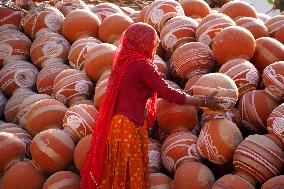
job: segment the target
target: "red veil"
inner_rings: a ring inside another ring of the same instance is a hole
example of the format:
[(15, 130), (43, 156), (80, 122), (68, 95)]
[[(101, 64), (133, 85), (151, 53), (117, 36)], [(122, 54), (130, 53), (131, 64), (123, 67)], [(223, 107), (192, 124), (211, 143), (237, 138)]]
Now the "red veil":
[[(109, 128), (113, 114), (117, 96), (119, 89), (124, 77), (128, 65), (138, 60), (145, 60), (150, 63), (152, 61), (154, 52), (158, 39), (157, 33), (150, 25), (142, 23), (137, 23), (132, 25), (125, 31), (121, 37), (120, 42), (114, 55), (114, 60), (112, 68), (112, 72), (108, 82), (108, 84), (104, 99), (100, 107), (98, 116), (97, 116), (93, 131), (91, 146), (89, 150), (88, 155), (81, 173), (82, 178), (81, 181), (81, 189), (94, 189), (101, 183), (103, 174), (103, 163), (105, 159), (106, 151), (106, 145)], [(157, 94), (155, 93), (152, 98), (148, 100), (147, 105), (148, 116), (147, 120), (149, 127), (153, 124), (156, 118), (156, 108)]]

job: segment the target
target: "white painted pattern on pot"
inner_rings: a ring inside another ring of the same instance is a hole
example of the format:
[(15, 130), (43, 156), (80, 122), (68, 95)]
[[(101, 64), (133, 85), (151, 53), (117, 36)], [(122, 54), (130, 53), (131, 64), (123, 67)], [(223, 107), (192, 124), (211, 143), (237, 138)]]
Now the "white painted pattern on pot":
[(282, 103), (281, 105), (274, 109), (270, 115), (267, 121), (268, 125), (267, 124), (267, 128), (269, 132), (274, 134), (283, 141), (284, 141), (284, 107), (283, 109), (284, 105)]
[(12, 55), (13, 51), (13, 47), (11, 45), (3, 43), (0, 43), (0, 59), (7, 59)]
[(62, 17), (60, 17), (59, 18), (58, 13), (51, 12), (45, 16), (44, 21), (44, 22), (48, 28), (49, 28), (53, 31), (59, 31), (61, 29), (61, 25), (63, 21)]
[(159, 169), (161, 162), (161, 153), (157, 151), (151, 150), (148, 152), (149, 160), (149, 166), (152, 167), (157, 167), (155, 168)]

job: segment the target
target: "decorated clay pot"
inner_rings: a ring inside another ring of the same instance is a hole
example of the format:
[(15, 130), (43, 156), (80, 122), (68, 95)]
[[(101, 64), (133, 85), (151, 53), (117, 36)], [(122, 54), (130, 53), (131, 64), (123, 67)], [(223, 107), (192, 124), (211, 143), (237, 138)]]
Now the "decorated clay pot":
[(69, 63), (72, 68), (80, 70), (83, 70), (84, 66), (84, 64), (83, 63), (86, 58), (86, 56), (90, 50), (96, 46), (97, 45), (101, 43), (98, 39), (91, 37), (85, 37), (81, 38), (76, 41), (71, 45), (68, 57)]
[(195, 34), (198, 24), (195, 20), (185, 16), (177, 16), (166, 22), (166, 23), (162, 29), (160, 35), (161, 43), (163, 47), (166, 51), (173, 52), (175, 51), (175, 49), (184, 44), (190, 42), (194, 42), (195, 40)]
[(78, 143), (75, 148), (73, 156), (74, 160), (74, 163), (77, 169), (80, 171), (82, 170), (84, 163), (87, 157), (88, 152), (91, 145), (92, 135), (88, 135), (84, 137), (78, 142)]
[(179, 189), (189, 189), (187, 188), (194, 189), (210, 189), (215, 181), (214, 175), (213, 174), (208, 167), (201, 163), (197, 162), (188, 162), (183, 164), (179, 167), (175, 173), (174, 178), (174, 188)]
[(43, 99), (33, 104), (27, 113), (26, 118), (27, 116), (27, 123), (26, 127), (29, 132), (34, 136), (41, 132), (42, 131), (53, 128), (63, 129), (63, 120), (65, 113), (67, 110), (66, 106), (62, 103), (61, 102), (54, 99)]
[(279, 140), (284, 142), (284, 104), (281, 104), (272, 111), (272, 112), (269, 116), (267, 122), (267, 126), (268, 132), (278, 138)]
[(106, 3), (100, 3), (90, 10), (98, 16), (101, 21), (102, 21), (107, 17), (113, 14), (118, 13), (123, 14), (123, 12), (120, 8), (120, 7), (112, 3), (104, 2)]
[(182, 78), (187, 79), (199, 74), (206, 74), (212, 71), (214, 67), (214, 59), (213, 54), (210, 48), (206, 45), (200, 42), (192, 42), (184, 45), (176, 49), (171, 57), (171, 63), (177, 75)]
[(150, 173), (149, 179), (150, 181), (150, 185), (149, 189), (170, 189), (171, 187), (171, 180), (172, 182), (171, 178), (164, 174), (160, 173)]
[(149, 165), (150, 171), (151, 173), (155, 173), (159, 172), (161, 164), (161, 146), (160, 142), (154, 139), (150, 138), (149, 137), (148, 151), (149, 161)]
[(75, 146), (71, 138), (64, 131), (57, 129), (50, 129), (41, 132), (33, 138), (33, 140), (30, 146), (30, 150), (33, 164), (39, 169), (43, 172), (54, 173), (58, 171), (64, 170), (72, 163), (73, 159), (73, 154)]
[(75, 143), (76, 143), (82, 138), (92, 133), (95, 122), (96, 116), (98, 111), (97, 110), (94, 106), (84, 104), (81, 104), (73, 106), (67, 110), (64, 116), (63, 123), (64, 131), (71, 137), (74, 142)]
[(266, 126), (267, 120), (272, 111), (279, 105), (274, 99), (269, 96), (262, 90), (252, 90), (254, 91), (250, 91), (243, 95), (241, 99), (240, 98), (239, 108), (241, 119), (242, 124), (248, 129), (256, 133), (262, 133), (266, 131)]
[(101, 75), (104, 71), (111, 68), (113, 61), (113, 55), (116, 49), (116, 46), (106, 43), (101, 43), (103, 44), (99, 44), (93, 48), (86, 54), (86, 58), (83, 63), (84, 65), (84, 69), (86, 73), (92, 80), (97, 81)]
[(242, 59), (233, 59), (223, 64), (219, 70), (219, 73), (222, 73), (227, 75), (231, 78), (233, 79), (237, 86), (238, 87), (239, 97), (243, 96), (246, 92), (256, 89), (258, 85), (259, 81), (259, 74), (257, 70), (253, 64), (246, 60)]
[(99, 39), (104, 42), (109, 43), (113, 43), (118, 40), (120, 39), (120, 37), (125, 30), (132, 24), (135, 22), (128, 16), (124, 14), (118, 13), (115, 14), (113, 14), (105, 18), (102, 22), (99, 28)]
[(191, 91), (192, 88), (199, 79), (204, 75), (206, 74), (197, 74), (199, 75), (195, 75), (188, 79), (188, 80), (185, 85), (184, 90)]
[(16, 89), (21, 88), (27, 88), (31, 89), (35, 88), (36, 80), (38, 73), (38, 71), (35, 66), (28, 62), (20, 60), (10, 62), (3, 67), (0, 71), (0, 88), (6, 95), (11, 96)]
[(275, 37), (275, 35), (278, 29), (282, 26), (283, 26), (284, 22), (284, 15), (278, 15), (276, 16), (275, 16), (271, 18), (264, 23), (267, 28), (268, 28), (268, 32), (271, 37)]
[(260, 38), (255, 41), (256, 45), (255, 52), (253, 57), (251, 60), (251, 61), (261, 73), (266, 67), (267, 66), (273, 63), (284, 60), (284, 45), (275, 39), (268, 37), (263, 37), (261, 38)]
[(235, 189), (254, 189), (256, 188), (247, 181), (241, 177), (237, 176), (239, 175), (227, 174), (220, 178), (213, 184), (212, 189), (222, 189), (226, 188)]
[(284, 187), (284, 175), (279, 175), (281, 176), (277, 176), (272, 178), (267, 181), (262, 185), (261, 189), (280, 189)]
[(12, 8), (7, 7), (3, 5), (0, 6), (0, 18), (1, 16), (0, 25), (0, 31), (8, 29), (12, 29), (19, 30), (21, 22), (21, 21), (23, 14), (21, 11), (16, 9), (17, 8), (18, 8), (14, 3), (11, 2), (6, 4), (6, 5), (12, 7)]
[(234, 59), (241, 58), (247, 60), (251, 59), (254, 54), (255, 48), (255, 40), (252, 34), (247, 30), (241, 27), (237, 26), (232, 26), (224, 29), (217, 34), (213, 41), (212, 48), (213, 53), (216, 60), (219, 64), (223, 64), (228, 61)]
[(261, 20), (255, 18), (247, 17), (243, 17), (245, 18), (241, 18), (237, 20), (236, 19), (236, 24), (241, 27), (248, 29), (253, 35), (255, 39), (257, 39), (261, 37), (268, 37), (268, 30), (267, 28)]
[(233, 19), (236, 20), (242, 17), (250, 17), (257, 18), (257, 12), (255, 8), (253, 6), (246, 2), (242, 1), (231, 1), (223, 5), (219, 11), (221, 13), (225, 14), (229, 16)]
[(216, 164), (224, 164), (231, 161), (235, 150), (240, 143), (243, 139), (242, 135), (238, 127), (232, 122), (226, 119), (214, 119), (216, 120), (211, 120), (205, 123), (200, 133), (197, 143), (197, 147), (199, 154), (203, 157)]
[(185, 15), (189, 17), (196, 18), (203, 18), (209, 14), (211, 10), (211, 9), (207, 3), (205, 1), (201, 0), (179, 0), (178, 2), (181, 4), (184, 10)]
[(53, 7), (49, 6), (45, 4), (42, 4), (42, 5), (35, 7), (32, 8), (25, 16), (22, 21), (23, 23), (24, 32), (30, 37), (35, 40), (36, 36), (40, 35), (46, 32), (54, 32), (58, 33), (61, 29), (62, 23), (64, 19), (64, 17), (62, 13), (57, 9)]
[(67, 16), (67, 14), (74, 10), (79, 9), (88, 9), (88, 7), (84, 1), (80, 0), (61, 0), (63, 1), (58, 1), (55, 5), (56, 8), (65, 16)]
[(283, 36), (284, 30), (284, 26), (281, 26), (277, 31), (275, 35), (275, 39), (282, 43), (283, 45), (284, 43), (284, 34)]
[(262, 184), (271, 178), (280, 174), (280, 172), (283, 168), (284, 156), (283, 150), (272, 140), (268, 137), (264, 135), (251, 135), (246, 138), (239, 145), (236, 150), (233, 158), (234, 162), (233, 162), (236, 170), (236, 174), (242, 177), (254, 185), (258, 183)]
[(163, 144), (161, 149), (162, 161), (163, 164), (166, 169), (171, 172), (175, 172), (178, 168), (180, 166), (187, 162), (192, 161), (200, 161), (201, 159), (197, 151), (197, 142), (198, 138), (194, 135), (189, 132), (180, 131), (182, 132), (177, 132), (172, 134), (167, 137)]
[(5, 173), (3, 177), (1, 188), (4, 189), (16, 189), (20, 188), (31, 189), (37, 189), (42, 188), (43, 185), (45, 181), (44, 175), (43, 175), (33, 166), (31, 162), (27, 161), (29, 162), (21, 162), (17, 163), (8, 169)]
[(59, 171), (61, 172), (57, 172), (52, 175), (47, 179), (42, 188), (43, 189), (48, 189), (54, 187), (60, 187), (60, 189), (79, 189), (80, 187), (80, 177), (76, 174), (70, 171)]
[(53, 91), (53, 84), (55, 79), (57, 75), (63, 71), (64, 70), (69, 69), (71, 68), (67, 65), (60, 62), (60, 61), (55, 60), (51, 62), (49, 62), (39, 73), (36, 82), (37, 89), (38, 93), (42, 94), (46, 94), (51, 96)]
[(145, 5), (139, 13), (137, 20), (137, 22), (144, 22), (145, 16), (146, 13), (150, 6), (151, 5), (146, 5), (146, 7)]
[(54, 98), (69, 106), (78, 101), (87, 99), (89, 98), (91, 94), (93, 89), (93, 85), (91, 81), (85, 73), (81, 71), (73, 69), (68, 69), (63, 71), (57, 75), (54, 81), (53, 88), (53, 94)]
[(101, 103), (102, 103), (106, 90), (108, 84), (108, 80), (110, 76), (111, 72), (111, 70), (107, 70), (103, 72), (101, 76), (96, 85), (94, 97), (94, 103), (96, 108), (99, 109)]
[(159, 73), (164, 79), (167, 77), (168, 73), (168, 68), (167, 63), (163, 61), (164, 60), (157, 55), (154, 55), (153, 63), (156, 65)]
[(67, 58), (70, 46), (69, 42), (62, 36), (56, 33), (54, 33), (48, 32), (50, 33), (45, 33), (41, 35), (40, 35), (34, 40), (30, 50), (31, 58), (34, 65), (41, 69), (47, 64), (51, 61), (54, 62), (55, 60), (63, 63), (67, 61)]
[(82, 37), (98, 37), (98, 34), (99, 26), (101, 23), (100, 19), (93, 13), (89, 10), (85, 9), (78, 9), (69, 13), (64, 20), (62, 24), (62, 30), (61, 32), (64, 37), (71, 43), (75, 42), (77, 40)]

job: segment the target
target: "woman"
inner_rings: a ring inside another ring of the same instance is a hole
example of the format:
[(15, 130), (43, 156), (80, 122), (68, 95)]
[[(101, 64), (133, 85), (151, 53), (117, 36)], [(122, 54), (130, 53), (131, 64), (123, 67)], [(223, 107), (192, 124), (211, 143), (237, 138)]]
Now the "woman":
[[(219, 101), (212, 98), (216, 93), (214, 90), (207, 101), (201, 98), (190, 96), (184, 93), (171, 88), (161, 77), (156, 70), (152, 62), (158, 43), (158, 36), (156, 32), (150, 25), (142, 23), (138, 23), (130, 26), (123, 34), (115, 54), (112, 70), (103, 103), (101, 104), (94, 128), (92, 141), (88, 156), (81, 174), (82, 174), (81, 189), (93, 189), (97, 188), (104, 189), (144, 189), (149, 188), (148, 151), (148, 141), (147, 126), (152, 126), (156, 118), (156, 108), (157, 92), (159, 96), (171, 102), (182, 104), (190, 104), (196, 106), (203, 106), (207, 105), (211, 108), (216, 108)], [(144, 116), (145, 104), (147, 108), (147, 121), (144, 121)]]

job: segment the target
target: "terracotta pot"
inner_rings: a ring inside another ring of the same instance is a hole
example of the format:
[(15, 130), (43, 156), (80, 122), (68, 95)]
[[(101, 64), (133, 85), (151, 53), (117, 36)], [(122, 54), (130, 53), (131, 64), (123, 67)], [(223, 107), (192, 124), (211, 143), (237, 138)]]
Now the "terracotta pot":
[(256, 18), (246, 17), (244, 17), (237, 20), (236, 19), (236, 24), (241, 27), (248, 29), (253, 35), (255, 39), (257, 39), (263, 37), (268, 37), (268, 30), (267, 28), (262, 21)]
[(137, 20), (137, 22), (144, 22), (145, 18), (145, 15), (148, 10), (150, 6), (151, 5), (146, 5), (146, 7), (145, 5), (139, 13)]
[(116, 13), (120, 13), (123, 14), (123, 12), (120, 8), (120, 7), (112, 3), (104, 2), (106, 3), (100, 3), (90, 10), (98, 16), (101, 21), (102, 21), (107, 17), (111, 15)]
[(283, 131), (284, 125), (284, 104), (281, 104), (272, 111), (272, 112), (269, 116), (267, 120), (267, 126), (268, 132), (276, 137), (281, 141), (284, 142), (284, 129)]
[(166, 23), (162, 29), (161, 28), (160, 38), (162, 43), (161, 43), (163, 47), (166, 51), (173, 52), (179, 47), (189, 42), (194, 42), (195, 40), (195, 34), (198, 24), (195, 20), (185, 16), (177, 16), (166, 22)]
[(249, 183), (249, 182), (242, 178), (236, 175), (230, 174), (226, 174), (228, 175), (225, 175), (219, 179), (213, 184), (212, 189), (222, 189), (226, 188), (235, 189), (255, 189), (255, 187)]
[(178, 1), (182, 6), (184, 10), (186, 16), (194, 18), (203, 18), (209, 14), (211, 10), (211, 9), (207, 3), (205, 1), (201, 0), (193, 0), (195, 1), (189, 0), (182, 0)]
[(282, 43), (283, 45), (284, 43), (284, 35), (283, 37), (284, 30), (284, 26), (281, 26), (277, 31), (275, 35), (275, 39)]
[(240, 100), (239, 106), (239, 110), (241, 118), (241, 121), (244, 126), (251, 131), (255, 133), (261, 133), (266, 132), (266, 128), (267, 120), (272, 111), (279, 105), (274, 99), (267, 95), (264, 91), (260, 90), (252, 90), (254, 91), (250, 91), (243, 95), (243, 96)]
[(64, 15), (57, 9), (53, 7), (46, 5), (39, 5), (41, 6), (34, 7), (26, 14), (22, 21), (25, 34), (35, 40), (36, 36), (40, 35), (46, 32), (54, 32), (58, 33), (61, 29), (62, 23), (64, 19)]
[(178, 167), (182, 165), (186, 162), (193, 161), (197, 161), (201, 160), (201, 158), (198, 153), (197, 150), (197, 137), (189, 132), (188, 132), (180, 131), (182, 132), (177, 132), (172, 134), (167, 137), (163, 144), (161, 149), (162, 161), (163, 164), (166, 169), (171, 172), (175, 172), (178, 168)]
[(261, 38), (260, 38), (255, 41), (256, 45), (255, 52), (253, 57), (251, 60), (251, 61), (256, 67), (259, 71), (260, 73), (269, 65), (276, 62), (284, 60), (284, 45), (275, 39), (268, 37), (263, 37)]
[(32, 142), (30, 146), (30, 150), (33, 164), (40, 170), (43, 172), (53, 173), (64, 170), (72, 163), (73, 159), (73, 154), (75, 146), (71, 138), (64, 131), (57, 129), (51, 129), (43, 131), (34, 137)]
[(234, 80), (238, 88), (239, 96), (239, 98), (243, 96), (246, 92), (253, 90), (256, 90), (257, 87), (260, 79), (259, 74), (257, 70), (253, 64), (248, 61), (244, 59), (233, 59), (223, 64), (219, 70), (219, 73), (222, 73), (227, 75)]
[(44, 176), (29, 162), (19, 162), (14, 165), (4, 174), (1, 187), (3, 189), (16, 189), (20, 188), (31, 189), (37, 189), (42, 188), (43, 184), (44, 184), (45, 180)]
[(188, 162), (183, 164), (179, 167), (175, 173), (174, 180), (174, 188), (177, 189), (210, 189), (213, 184), (215, 180), (214, 176), (208, 167), (207, 167), (201, 163), (197, 162)]
[(275, 37), (277, 31), (282, 25), (283, 27), (284, 21), (284, 15), (278, 15), (276, 16), (275, 16), (271, 18), (264, 23), (267, 28), (268, 28), (268, 32), (270, 36), (271, 37)]
[(73, 156), (74, 162), (75, 165), (78, 170), (81, 171), (83, 167), (85, 161), (87, 157), (89, 149), (91, 145), (92, 136), (91, 134), (82, 138), (78, 143), (75, 148)]
[(128, 16), (124, 14), (120, 13), (116, 13), (108, 16), (103, 20), (99, 28), (99, 39), (104, 42), (109, 43), (113, 43), (118, 40), (120, 39), (120, 37), (125, 30), (132, 24), (135, 22)]
[(68, 57), (69, 63), (72, 68), (80, 70), (83, 70), (84, 66), (84, 64), (83, 63), (86, 58), (86, 56), (90, 50), (96, 46), (97, 45), (101, 43), (98, 39), (91, 37), (85, 37), (81, 38), (76, 41), (71, 45)]
[(149, 176), (150, 181), (150, 185), (149, 189), (171, 189), (171, 183), (172, 179), (167, 176), (161, 173), (150, 173), (150, 178)]
[(149, 137), (148, 151), (149, 161), (150, 173), (155, 173), (159, 172), (161, 165), (161, 146), (160, 142), (154, 139), (150, 138)]
[(55, 5), (56, 8), (66, 17), (68, 13), (69, 13), (74, 10), (79, 9), (88, 9), (88, 7), (84, 1), (80, 0), (61, 0), (63, 1), (58, 1)]
[(199, 154), (203, 157), (216, 164), (224, 164), (232, 160), (234, 152), (238, 145), (242, 142), (243, 138), (241, 133), (237, 125), (230, 121), (226, 119), (214, 119), (216, 120), (211, 120), (205, 123), (200, 133), (199, 137), (197, 141), (197, 147)]
[(46, 94), (51, 96), (53, 92), (53, 84), (55, 79), (57, 75), (63, 71), (64, 70), (69, 69), (71, 68), (67, 65), (60, 62), (60, 61), (55, 60), (51, 62), (49, 62), (39, 73), (36, 82), (37, 89), (38, 93), (42, 94)]
[(106, 90), (108, 82), (109, 77), (111, 73), (111, 70), (107, 70), (103, 72), (101, 76), (96, 85), (94, 97), (94, 103), (96, 108), (99, 109), (101, 103), (102, 103)]
[(260, 21), (265, 22), (271, 18), (272, 17), (267, 14), (263, 13), (257, 13), (258, 18)]
[(97, 38), (98, 34), (99, 26), (101, 23), (100, 19), (93, 13), (89, 10), (85, 9), (78, 9), (69, 13), (64, 20), (62, 24), (62, 30), (61, 32), (64, 37), (71, 43), (73, 43), (80, 38), (85, 37), (93, 37)]
[(250, 17), (257, 18), (257, 12), (255, 8), (250, 4), (246, 2), (240, 1), (231, 1), (223, 5), (219, 11), (221, 13), (225, 14), (229, 16), (234, 20), (236, 20), (242, 17)]
[(80, 189), (80, 177), (76, 174), (70, 171), (59, 171), (61, 172), (57, 172), (52, 175), (47, 179), (42, 188), (43, 189), (47, 189), (56, 187), (62, 189)]
[[(19, 30), (20, 28), (21, 22), (21, 18), (22, 20), (23, 15), (21, 11), (12, 9), (1, 5), (0, 8), (0, 17), (2, 18), (0, 21), (0, 31), (8, 29), (12, 29)], [(19, 8), (13, 3), (11, 2), (6, 5), (16, 8)]]
[(81, 71), (73, 69), (67, 69), (58, 74), (55, 79), (53, 85), (53, 94), (54, 98), (60, 101), (66, 105), (70, 106), (74, 103), (81, 100), (85, 100), (89, 98), (91, 95), (93, 91), (93, 85), (91, 81), (85, 73)]
[(34, 65), (41, 69), (47, 64), (51, 61), (54, 62), (55, 60), (59, 62), (65, 63), (67, 60), (67, 58), (70, 46), (69, 42), (62, 36), (56, 33), (49, 32), (38, 36), (33, 42), (33, 43), (30, 50), (31, 58)]
[(93, 133), (93, 128), (98, 111), (97, 110), (94, 106), (84, 104), (80, 104), (78, 105), (73, 106), (67, 110), (64, 116), (63, 123), (64, 131), (71, 137), (75, 144), (81, 139), (86, 136)]
[(184, 89), (185, 90), (190, 91), (195, 84), (201, 77), (205, 75), (206, 74), (197, 74), (199, 75), (195, 75), (188, 79), (188, 81), (187, 81), (185, 86)]
[(210, 48), (206, 45), (200, 42), (192, 42), (184, 45), (176, 49), (172, 56), (171, 57), (171, 64), (177, 75), (182, 78), (187, 79), (199, 74), (206, 74), (210, 72), (214, 69), (214, 59), (213, 54)]
[(246, 60), (250, 60), (253, 56), (254, 55), (255, 47), (256, 46), (254, 37), (247, 29), (237, 26), (232, 26), (224, 29), (217, 34), (213, 41), (212, 47), (212, 51), (214, 56), (219, 64), (223, 64), (228, 61), (234, 59), (241, 58)]
[(166, 62), (164, 62), (162, 58), (161, 59), (158, 55), (154, 55), (153, 63), (156, 65), (159, 73), (164, 79), (167, 77), (168, 73), (168, 68)]
[(239, 145), (236, 150), (233, 158), (234, 162), (233, 162), (236, 170), (236, 174), (242, 177), (248, 181), (253, 185), (256, 185), (257, 183), (262, 184), (271, 178), (279, 174), (283, 167), (284, 158), (284, 154), (281, 148), (274, 142), (268, 137), (264, 135), (251, 135), (246, 138)]
[(280, 189), (284, 187), (284, 175), (279, 175), (281, 176), (277, 176), (272, 178), (266, 182), (262, 185), (261, 189)]

